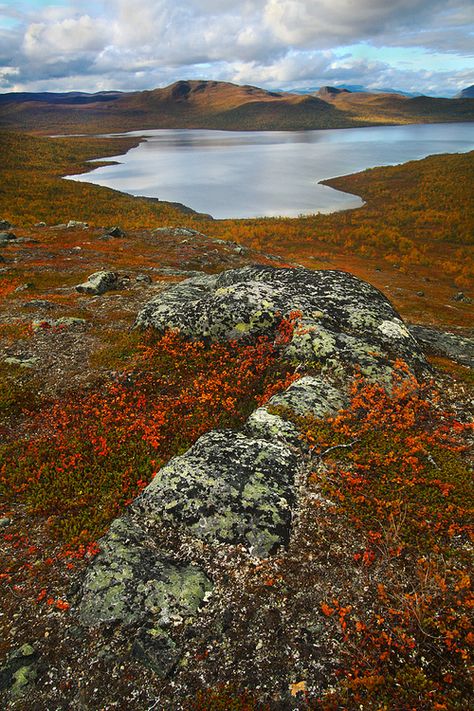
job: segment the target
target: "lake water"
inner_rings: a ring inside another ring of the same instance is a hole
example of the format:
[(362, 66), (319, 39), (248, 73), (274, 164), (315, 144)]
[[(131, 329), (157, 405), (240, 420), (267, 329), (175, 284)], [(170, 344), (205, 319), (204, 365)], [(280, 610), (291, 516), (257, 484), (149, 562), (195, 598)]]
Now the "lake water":
[(397, 164), (434, 154), (464, 152), (474, 149), (474, 123), (391, 126), (350, 129), (299, 131), (246, 132), (176, 129), (136, 131), (118, 135), (139, 136), (146, 138), (141, 144), (124, 155), (106, 159), (120, 163), (98, 168), (89, 173), (67, 178), (96, 184), (128, 193), (182, 203), (196, 211), (210, 214), (215, 218), (241, 218), (263, 216), (292, 216), (320, 212), (325, 213), (362, 206), (361, 198), (317, 184), (322, 180), (363, 170), (371, 167)]

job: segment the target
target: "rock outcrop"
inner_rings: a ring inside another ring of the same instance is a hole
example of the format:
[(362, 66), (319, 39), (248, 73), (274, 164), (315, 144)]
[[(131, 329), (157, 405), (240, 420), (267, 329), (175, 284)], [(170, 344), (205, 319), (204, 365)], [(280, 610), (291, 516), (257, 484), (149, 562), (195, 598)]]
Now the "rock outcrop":
[(413, 371), (428, 367), (417, 344), (387, 299), (375, 288), (345, 272), (274, 268), (257, 266), (227, 271), (219, 275), (203, 275), (183, 281), (151, 300), (139, 314), (136, 326), (153, 327), (162, 332), (173, 327), (189, 338), (213, 340), (250, 339), (263, 335), (278, 338), (278, 327), (282, 318), (297, 310), (301, 316), (290, 341), (284, 345), (286, 356), (320, 373), (302, 377), (250, 415), (241, 432), (226, 430), (209, 432), (201, 437), (187, 452), (172, 459), (154, 478), (100, 542), (100, 553), (89, 567), (84, 580), (79, 607), (80, 619), (88, 626), (119, 623), (136, 627), (134, 652), (151, 663), (158, 674), (166, 675), (181, 656), (175, 625), (191, 626), (214, 587), (209, 570), (201, 565), (199, 555), (218, 561), (222, 551), (237, 550), (249, 558), (267, 558), (289, 544), (300, 491), (310, 470), (309, 456), (295, 426), (281, 417), (282, 408), (323, 419), (336, 414), (347, 403), (346, 378), (358, 367), (370, 377), (389, 379), (395, 358), (403, 358)]
[(300, 312), (299, 322), (285, 353), (288, 357), (305, 364), (317, 362), (326, 370), (345, 370), (349, 367), (359, 367), (365, 375), (379, 378), (388, 375), (387, 363), (396, 358), (403, 359), (414, 371), (426, 368), (426, 363), (415, 340), (384, 295), (374, 287), (350, 274), (340, 271), (314, 271), (307, 269), (279, 269), (263, 266), (251, 266), (224, 272), (219, 275), (204, 275), (187, 280), (160, 294), (147, 304), (137, 317), (136, 327), (152, 327), (162, 332), (169, 328), (176, 329), (188, 338), (213, 340), (250, 339), (260, 335), (275, 335), (281, 319), (296, 311)]

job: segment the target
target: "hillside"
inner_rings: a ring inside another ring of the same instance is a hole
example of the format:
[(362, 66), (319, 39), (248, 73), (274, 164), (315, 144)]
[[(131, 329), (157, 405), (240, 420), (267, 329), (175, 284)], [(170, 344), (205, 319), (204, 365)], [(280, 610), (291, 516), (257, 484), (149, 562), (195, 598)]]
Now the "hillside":
[(470, 99), (437, 99), (425, 97), (410, 98), (394, 94), (371, 94), (363, 92), (331, 91), (326, 88), (312, 95), (307, 95), (268, 91), (250, 86), (241, 86), (225, 82), (192, 80), (177, 82), (167, 87), (148, 91), (125, 93), (106, 92), (88, 95), (79, 93), (61, 94), (6, 94), (0, 97), (0, 127), (32, 131), (40, 133), (107, 132), (159, 128), (201, 128), (235, 130), (289, 130), (331, 128), (346, 128), (377, 124), (464, 121), (474, 121), (474, 102)]
[[(20, 711), (58, 708), (196, 711), (325, 711), (466, 709), (472, 705), (468, 658), (472, 641), (470, 435), (472, 430), (474, 153), (447, 155), (337, 178), (330, 184), (364, 196), (364, 208), (298, 219), (214, 220), (179, 206), (62, 179), (61, 175), (89, 170), (91, 157), (117, 155), (140, 139), (81, 137), (57, 138), (0, 132), (3, 178), (0, 188), (0, 515), (2, 614), (0, 618), (0, 707)], [(257, 108), (276, 99), (255, 94)]]

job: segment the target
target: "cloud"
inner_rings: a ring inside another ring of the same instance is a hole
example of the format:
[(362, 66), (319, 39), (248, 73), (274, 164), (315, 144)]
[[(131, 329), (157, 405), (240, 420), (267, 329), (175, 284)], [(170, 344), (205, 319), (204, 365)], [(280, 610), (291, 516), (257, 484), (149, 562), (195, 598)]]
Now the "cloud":
[[(122, 89), (149, 88), (182, 78), (200, 77), (238, 81), (277, 88), (283, 85), (289, 88), (305, 84), (340, 83), (358, 76), (358, 83), (367, 84), (390, 77), (401, 89), (408, 78), (421, 92), (438, 81), (445, 91), (454, 91), (472, 66), (474, 8), (463, 0), (359, 0), (146, 0), (64, 0), (65, 4), (33, 6), (15, 2), (0, 4), (0, 66), (14, 70), (0, 74), (0, 90), (46, 88), (51, 90), (113, 88)], [(426, 73), (403, 68), (399, 62), (385, 62), (353, 55), (354, 46), (362, 43), (373, 48), (400, 48), (399, 56), (410, 64), (410, 52), (423, 46), (434, 55), (458, 57), (449, 77), (446, 72), (430, 71), (430, 59), (427, 53)], [(6, 19), (2, 26), (2, 13)]]

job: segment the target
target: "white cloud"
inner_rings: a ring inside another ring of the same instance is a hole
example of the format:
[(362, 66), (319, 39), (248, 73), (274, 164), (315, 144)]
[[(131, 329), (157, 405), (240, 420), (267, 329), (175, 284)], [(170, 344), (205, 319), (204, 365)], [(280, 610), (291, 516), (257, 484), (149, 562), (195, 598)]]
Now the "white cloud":
[[(410, 48), (426, 47), (431, 52), (460, 58), (449, 75), (437, 72), (429, 80), (430, 86), (439, 79), (445, 89), (455, 89), (472, 66), (474, 13), (472, 4), (461, 0), (279, 0), (80, 0), (69, 0), (68, 4), (25, 10), (26, 5), (8, 6), (9, 17), (15, 17), (15, 26), (0, 29), (0, 66), (18, 68), (18, 75), (1, 74), (0, 91), (15, 87), (43, 88), (49, 77), (51, 90), (67, 87), (91, 90), (107, 85), (108, 89), (151, 88), (181, 78), (194, 77), (224, 79), (274, 87), (343, 82), (357, 76), (359, 83), (371, 85), (389, 75), (399, 88), (404, 88), (403, 81), (418, 82), (419, 90), (427, 90), (429, 59), (427, 54), (427, 73), (414, 72), (410, 75), (400, 69), (401, 61), (386, 64), (352, 57), (350, 47), (364, 41), (372, 47), (407, 48), (397, 53), (410, 62)], [(341, 61), (343, 47), (348, 47), (348, 58)]]

